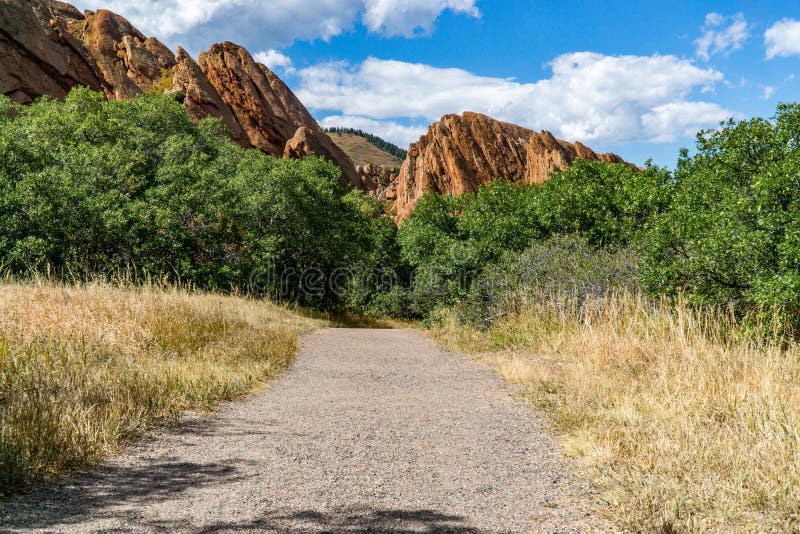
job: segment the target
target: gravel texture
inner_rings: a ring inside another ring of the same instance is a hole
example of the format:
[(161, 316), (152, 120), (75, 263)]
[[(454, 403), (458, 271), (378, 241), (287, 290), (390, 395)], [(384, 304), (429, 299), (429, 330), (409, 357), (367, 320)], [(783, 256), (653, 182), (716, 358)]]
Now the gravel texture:
[(193, 418), (138, 445), (89, 475), (78, 476), (37, 491), (5, 506), (0, 513), (0, 531), (109, 532), (442, 532), (465, 533), (504, 532), (614, 532), (605, 521), (588, 513), (588, 489), (572, 478), (540, 416), (516, 402), (498, 377), (463, 355), (442, 352), (420, 333), (412, 330), (368, 330), (326, 329), (307, 336), (293, 366), (266, 391), (245, 401), (226, 404), (211, 416)]

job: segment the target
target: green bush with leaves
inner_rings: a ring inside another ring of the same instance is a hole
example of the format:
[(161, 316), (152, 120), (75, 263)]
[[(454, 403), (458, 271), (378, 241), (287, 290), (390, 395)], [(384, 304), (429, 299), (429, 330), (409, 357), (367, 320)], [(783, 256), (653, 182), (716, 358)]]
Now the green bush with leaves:
[(546, 235), (576, 233), (585, 236), (594, 246), (605, 246), (628, 243), (639, 240), (648, 221), (652, 215), (664, 209), (669, 203), (671, 192), (672, 176), (667, 170), (648, 163), (642, 170), (623, 164), (611, 164), (578, 159), (570, 168), (552, 173), (549, 179), (539, 189), (536, 205), (538, 221)]
[(698, 134), (696, 155), (691, 156), (684, 150), (676, 167), (674, 196), (669, 209), (658, 215), (647, 237), (642, 266), (643, 281), (652, 292), (672, 295), (685, 292), (700, 304), (734, 304), (743, 309), (780, 309), (795, 323), (800, 315), (800, 166), (800, 104), (780, 105), (774, 122), (761, 119), (727, 123), (723, 128)]
[(101, 95), (85, 89), (74, 89), (63, 102), (45, 99), (26, 107), (14, 106), (6, 97), (0, 97), (0, 261), (5, 270), (20, 275), (46, 271), (57, 276), (83, 278), (98, 275), (166, 278), (210, 289), (246, 288), (252, 283), (264, 292), (322, 307), (338, 305), (344, 298), (327, 290), (325, 277), (341, 266), (361, 265), (372, 257), (378, 220), (364, 206), (364, 200), (340, 186), (340, 169), (313, 156), (300, 161), (276, 159), (255, 150), (245, 150), (231, 141), (219, 119), (205, 119), (193, 124), (181, 104), (166, 96), (146, 95), (126, 101), (108, 101)]
[(400, 227), (399, 238), (405, 260), (417, 270), (412, 298), (421, 314), (427, 313), (438, 306), (446, 306), (474, 296), (473, 284), (488, 267), (555, 235), (572, 234), (580, 236), (594, 249), (613, 248), (639, 242), (650, 218), (667, 207), (671, 195), (672, 179), (668, 171), (649, 164), (642, 170), (625, 165), (578, 160), (568, 169), (555, 173), (543, 184), (526, 185), (497, 180), (479, 189), (478, 193), (452, 197), (430, 193), (423, 196), (411, 217)]

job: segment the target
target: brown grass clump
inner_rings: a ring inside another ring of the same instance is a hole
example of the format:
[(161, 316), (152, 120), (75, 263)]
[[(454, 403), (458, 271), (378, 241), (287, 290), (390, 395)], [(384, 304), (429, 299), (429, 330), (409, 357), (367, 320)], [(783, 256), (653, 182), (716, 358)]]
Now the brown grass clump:
[(101, 284), (73, 287), (48, 284), (0, 285), (0, 495), (21, 488), (31, 482), (70, 470), (88, 468), (157, 424), (173, 421), (180, 412), (188, 410), (208, 411), (221, 401), (233, 399), (261, 386), (287, 366), (297, 350), (299, 334), (322, 324), (320, 320), (306, 319), (288, 309), (262, 301), (152, 287), (123, 289)]
[(483, 333), (449, 322), (435, 330), (435, 336), (445, 345), (475, 352), (511, 382), (522, 385), (532, 403), (551, 414), (567, 453), (578, 459), (604, 491), (603, 511), (631, 531), (796, 532), (800, 525), (800, 344), (770, 344), (747, 334), (728, 313), (699, 311), (682, 304), (675, 306), (624, 293), (614, 297), (593, 299), (581, 306), (543, 297), (529, 300), (521, 313), (505, 318)]

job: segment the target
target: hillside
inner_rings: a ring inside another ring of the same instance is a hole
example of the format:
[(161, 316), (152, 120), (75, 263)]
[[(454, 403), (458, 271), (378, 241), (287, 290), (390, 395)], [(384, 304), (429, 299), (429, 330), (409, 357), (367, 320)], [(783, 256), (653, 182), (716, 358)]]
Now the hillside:
[(330, 127), (325, 129), (325, 132), (329, 134), (351, 134), (363, 138), (369, 143), (381, 150), (388, 153), (401, 160), (405, 159), (408, 151), (378, 136), (360, 129), (341, 127)]
[(355, 165), (363, 167), (369, 165), (394, 169), (399, 169), (403, 162), (402, 159), (379, 148), (372, 144), (365, 138), (356, 134), (348, 133), (338, 133), (328, 132), (329, 137), (348, 155)]

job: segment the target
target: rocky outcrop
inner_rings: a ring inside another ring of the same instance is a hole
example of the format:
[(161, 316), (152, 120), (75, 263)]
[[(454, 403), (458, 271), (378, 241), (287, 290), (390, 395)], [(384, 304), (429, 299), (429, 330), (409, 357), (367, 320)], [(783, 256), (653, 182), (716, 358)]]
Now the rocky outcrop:
[(337, 164), (342, 170), (344, 182), (357, 188), (361, 182), (353, 164), (340, 148), (334, 144), (292, 92), (273, 72), (253, 59), (245, 49), (229, 42), (214, 45), (195, 62), (185, 51), (179, 48), (176, 56), (155, 38), (145, 36), (121, 16), (106, 10), (80, 12), (71, 5), (53, 0), (0, 0), (0, 91), (20, 103), (28, 103), (43, 95), (61, 99), (75, 86), (86, 86), (116, 99), (130, 98), (147, 91), (165, 91), (179, 94), (190, 116), (196, 120), (209, 116), (219, 117), (231, 131), (233, 139), (246, 147), (256, 147), (275, 156), (300, 157), (310, 154), (319, 155)]
[(1, 0), (0, 5), (0, 92), (9, 96), (18, 103), (29, 103), (43, 94), (62, 99), (75, 85), (84, 85), (98, 91), (108, 92), (109, 88), (97, 71), (96, 67), (83, 45), (71, 30), (83, 22), (84, 16), (73, 7), (59, 2), (32, 2), (28, 0)]
[(381, 201), (395, 201), (397, 197), (396, 187), (399, 169), (376, 165), (368, 164), (363, 166), (356, 166), (356, 171), (359, 177), (360, 188), (366, 192), (376, 200)]
[[(239, 126), (242, 132), (241, 143), (246, 146), (253, 146), (278, 157), (301, 157), (311, 154), (319, 155), (337, 164), (342, 170), (344, 182), (358, 187), (358, 178), (353, 165), (344, 153), (334, 144), (287, 86), (264, 65), (256, 62), (246, 49), (229, 42), (213, 45), (209, 51), (201, 54), (197, 62), (202, 76), (216, 91), (223, 105), (222, 117), (230, 116)], [(209, 109), (204, 109), (200, 99), (194, 99), (192, 113), (214, 115), (220, 104), (215, 101)], [(189, 95), (189, 86), (202, 84), (202, 79), (194, 82), (187, 76), (189, 83), (184, 85), (183, 90)], [(177, 80), (172, 90), (182, 90)], [(190, 69), (181, 68), (188, 75)]]
[(183, 49), (179, 47), (176, 56), (176, 64), (173, 70), (173, 76), (172, 93), (182, 93), (184, 105), (191, 119), (198, 120), (210, 116), (219, 117), (231, 132), (233, 139), (240, 143), (249, 145), (249, 141), (230, 107), (225, 103), (217, 90), (205, 76), (196, 61)]
[(305, 126), (300, 126), (292, 138), (286, 142), (284, 149), (283, 157), (287, 158), (300, 159), (308, 155), (328, 155), (331, 160), (338, 163), (343, 170), (347, 169), (345, 176), (350, 183), (357, 187), (361, 187), (361, 181), (353, 165), (346, 156), (330, 139), (325, 133), (318, 128), (312, 128)]
[(598, 161), (625, 163), (619, 156), (612, 154), (598, 154), (581, 143), (571, 143), (557, 139), (549, 132), (538, 133), (520, 126), (496, 120), (482, 114), (466, 112), (462, 115), (447, 115), (430, 127), (428, 132), (409, 148), (407, 159), (402, 165), (396, 186), (396, 209), (398, 222), (408, 217), (421, 196), (428, 191), (454, 195), (477, 191), (478, 187), (497, 178), (502, 178), (513, 182), (542, 183), (553, 170), (566, 168), (577, 158)]
[(253, 59), (245, 49), (230, 42), (214, 44), (208, 52), (200, 54), (198, 62), (203, 73), (208, 80), (217, 90), (226, 104), (230, 107), (237, 121), (242, 127), (250, 144), (276, 156), (282, 156), (286, 142), (293, 137), (299, 125), (294, 124), (288, 117), (280, 101), (275, 94), (264, 71)]
[(163, 74), (170, 73), (175, 64), (175, 57), (169, 49), (155, 38), (145, 36), (131, 25), (126, 19), (108, 10), (99, 10), (95, 12), (87, 12), (82, 27), (82, 39), (83, 45), (116, 99), (132, 98), (159, 82)]

